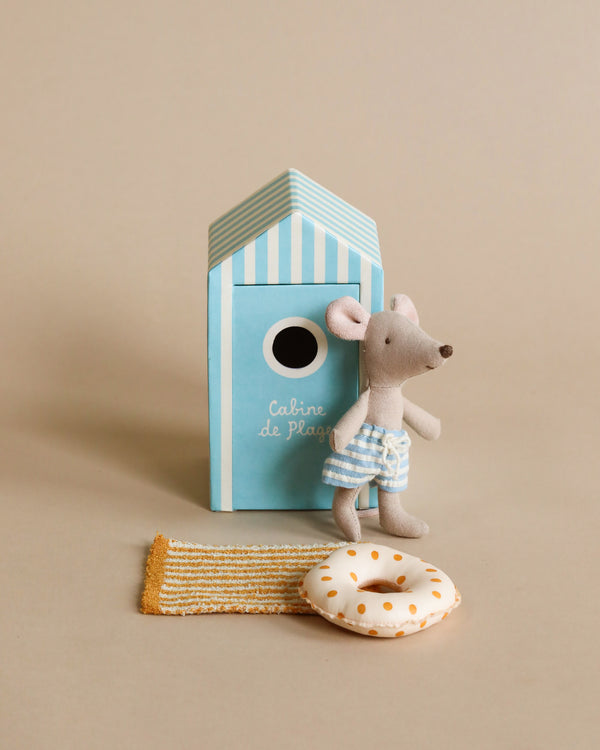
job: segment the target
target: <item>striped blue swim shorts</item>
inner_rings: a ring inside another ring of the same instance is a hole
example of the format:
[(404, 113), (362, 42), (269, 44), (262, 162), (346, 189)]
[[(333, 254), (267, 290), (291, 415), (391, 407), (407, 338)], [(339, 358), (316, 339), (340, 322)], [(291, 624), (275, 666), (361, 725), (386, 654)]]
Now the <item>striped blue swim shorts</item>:
[(411, 442), (406, 430), (387, 430), (377, 426), (364, 423), (359, 431), (345, 448), (339, 452), (333, 452), (326, 460), (323, 468), (322, 481), (327, 484), (347, 488), (358, 488), (368, 482), (388, 492), (397, 492), (406, 489), (408, 474), (408, 453)]

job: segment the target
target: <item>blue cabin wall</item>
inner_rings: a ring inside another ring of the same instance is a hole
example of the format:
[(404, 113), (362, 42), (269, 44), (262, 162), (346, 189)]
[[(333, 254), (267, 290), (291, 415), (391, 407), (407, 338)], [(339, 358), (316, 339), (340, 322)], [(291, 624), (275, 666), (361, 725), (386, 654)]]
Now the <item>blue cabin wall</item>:
[[(303, 317), (302, 304), (311, 306), (310, 315), (303, 316), (313, 320), (318, 318), (320, 327), (324, 327), (324, 312), (328, 302), (346, 293), (357, 296), (363, 305), (373, 312), (383, 309), (383, 272), (380, 266), (298, 212), (294, 212), (213, 267), (208, 275), (208, 342), (211, 479), (211, 508), (215, 510), (233, 510), (241, 507), (298, 508), (330, 508), (332, 493), (329, 487), (314, 486), (319, 480), (313, 466), (315, 462), (321, 465), (329, 450), (323, 442), (315, 454), (314, 447), (306, 454), (312, 468), (306, 481), (297, 470), (292, 499), (285, 481), (277, 490), (277, 478), (269, 470), (269, 466), (282, 461), (281, 454), (275, 459), (274, 441), (254, 445), (255, 459), (266, 470), (257, 472), (256, 489), (248, 491), (241, 505), (236, 501), (235, 490), (245, 478), (237, 478), (236, 471), (243, 471), (243, 461), (236, 461), (235, 451), (241, 451), (239, 441), (234, 448), (233, 432), (241, 429), (233, 412), (233, 393), (239, 378), (255, 383), (258, 397), (262, 378), (258, 370), (266, 364), (258, 358), (243, 373), (241, 361), (234, 356), (234, 340), (239, 340), (240, 326), (249, 325), (248, 334), (263, 336), (252, 330), (253, 309), (258, 310), (256, 326), (268, 327), (265, 295), (260, 289), (270, 285), (289, 290), (282, 298), (288, 298), (292, 314)], [(344, 382), (343, 393), (336, 392), (335, 373), (326, 369), (310, 378), (321, 381), (320, 402), (328, 410), (327, 417), (334, 418), (328, 406), (333, 403), (338, 416), (354, 402), (359, 388), (358, 346), (335, 340), (325, 329), (333, 354), (323, 368), (333, 364), (336, 357), (354, 356), (354, 380)], [(329, 297), (319, 297), (319, 314), (309, 300), (318, 299), (307, 289), (305, 294), (297, 295), (299, 309), (294, 308), (294, 285), (327, 285)], [(298, 391), (298, 384), (284, 378), (278, 390), (278, 400), (285, 399), (286, 388), (291, 399)], [(365, 493), (361, 498), (362, 507), (376, 504), (375, 493)], [(239, 314), (237, 300), (244, 300), (247, 316)], [(249, 425), (249, 439), (261, 426)], [(245, 287), (244, 294), (235, 292), (239, 287)], [(286, 470), (280, 464), (277, 471)]]

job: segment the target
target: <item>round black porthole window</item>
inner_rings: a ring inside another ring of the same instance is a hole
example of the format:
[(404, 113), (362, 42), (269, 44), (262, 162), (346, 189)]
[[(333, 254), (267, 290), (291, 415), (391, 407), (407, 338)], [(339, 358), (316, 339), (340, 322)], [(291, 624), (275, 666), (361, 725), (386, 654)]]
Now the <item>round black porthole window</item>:
[(301, 326), (290, 326), (280, 331), (274, 338), (272, 347), (273, 355), (278, 362), (285, 367), (297, 369), (306, 367), (311, 364), (317, 355), (318, 351), (318, 343), (313, 333)]
[(309, 319), (301, 317), (283, 318), (269, 328), (263, 340), (263, 355), (270, 368), (279, 375), (290, 378), (301, 378), (312, 374), (320, 368), (327, 356), (327, 339), (321, 327)]

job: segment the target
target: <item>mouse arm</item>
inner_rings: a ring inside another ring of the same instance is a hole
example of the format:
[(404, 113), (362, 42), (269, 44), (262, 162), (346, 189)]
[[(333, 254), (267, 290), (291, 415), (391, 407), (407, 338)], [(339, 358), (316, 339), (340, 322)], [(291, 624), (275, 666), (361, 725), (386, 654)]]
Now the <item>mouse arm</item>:
[(404, 411), (403, 418), (405, 422), (423, 438), (429, 440), (434, 440), (438, 439), (441, 433), (441, 424), (440, 420), (406, 398), (404, 396)]
[(332, 450), (337, 451), (343, 450), (357, 433), (364, 422), (367, 414), (370, 390), (368, 387), (351, 408), (342, 416), (333, 429), (330, 434), (329, 441)]

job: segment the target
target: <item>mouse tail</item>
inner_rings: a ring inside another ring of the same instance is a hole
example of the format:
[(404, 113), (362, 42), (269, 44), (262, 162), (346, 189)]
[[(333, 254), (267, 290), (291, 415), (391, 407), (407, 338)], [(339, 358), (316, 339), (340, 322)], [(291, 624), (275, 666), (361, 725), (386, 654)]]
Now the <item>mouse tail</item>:
[(357, 509), (357, 515), (359, 518), (376, 516), (379, 514), (379, 510), (376, 506), (375, 508)]

